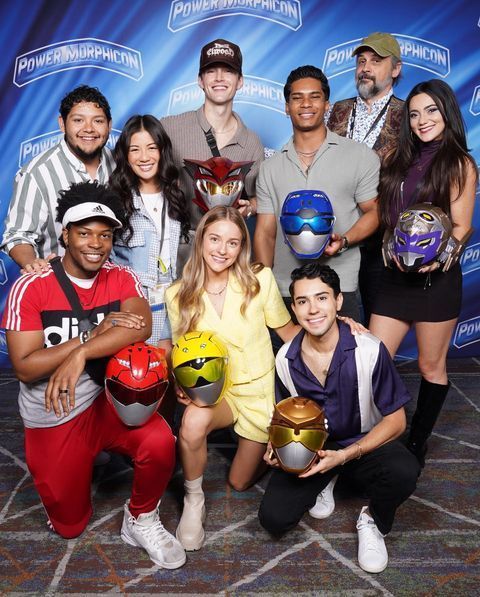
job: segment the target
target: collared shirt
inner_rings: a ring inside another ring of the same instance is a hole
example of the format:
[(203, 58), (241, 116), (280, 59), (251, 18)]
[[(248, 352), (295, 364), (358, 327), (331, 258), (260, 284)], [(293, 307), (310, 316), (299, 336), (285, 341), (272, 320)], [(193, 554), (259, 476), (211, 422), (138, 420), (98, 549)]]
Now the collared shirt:
[[(303, 263), (290, 250), (285, 243), (279, 220), (283, 203), (290, 192), (303, 189), (324, 191), (331, 201), (336, 219), (334, 228), (334, 232), (341, 235), (350, 229), (362, 215), (359, 204), (375, 198), (377, 193), (380, 164), (378, 157), (375, 152), (366, 146), (340, 136), (327, 129), (326, 138), (318, 150), (307, 172), (302, 169), (302, 165), (296, 152), (292, 137), (281, 151), (262, 163), (257, 181), (257, 213), (262, 214), (274, 214), (277, 219), (277, 227), (273, 271), (283, 297), (289, 297), (290, 272)], [(341, 287), (344, 292), (355, 292), (358, 286), (358, 274), (360, 263), (360, 252), (358, 246), (353, 246), (349, 250), (331, 257), (322, 256), (320, 261), (333, 267), (340, 277)]]
[[(184, 168), (184, 159), (207, 160), (213, 157), (204, 134), (212, 128), (205, 116), (203, 106), (196, 110), (162, 118), (161, 122), (172, 142), (173, 154), (175, 164), (180, 171), (180, 185), (188, 203), (194, 198), (194, 184), (192, 179)], [(236, 132), (227, 144), (220, 149), (221, 156), (234, 161), (250, 161), (254, 162), (245, 179), (245, 188), (248, 197), (255, 196), (255, 183), (260, 164), (264, 160), (263, 146), (257, 134), (247, 128), (237, 113), (233, 112), (238, 124)], [(203, 214), (197, 206), (193, 203), (191, 212), (192, 220), (192, 228), (195, 229), (198, 222)]]
[[(353, 140), (358, 142), (365, 143), (368, 147), (372, 148), (376, 141), (384, 125), (387, 114), (387, 109), (371, 131), (370, 130), (376, 119), (382, 110), (386, 106), (393, 94), (393, 90), (390, 90), (388, 94), (370, 104), (370, 113), (369, 107), (363, 99), (358, 95), (356, 99), (356, 107), (355, 120), (353, 124)], [(350, 131), (352, 114), (351, 112), (347, 129)]]
[(324, 385), (323, 387), (302, 360), (301, 347), (305, 333), (303, 329), (292, 341), (281, 348), (276, 358), (276, 393), (277, 401), (292, 396), (300, 396), (314, 400), (324, 409), (328, 424), (330, 438), (344, 446), (352, 444), (366, 434), (385, 416), (393, 413), (405, 405), (411, 399), (384, 345), (377, 338), (370, 334), (360, 334), (353, 337), (347, 325), (339, 322), (339, 341), (335, 350)]
[[(59, 245), (58, 240), (62, 229), (61, 224), (56, 222), (56, 213), (59, 191), (70, 187), (72, 183), (79, 183), (91, 180), (85, 165), (68, 147), (63, 139), (60, 143), (40, 154), (19, 170), (15, 178), (14, 187), (5, 226), (1, 249), (7, 253), (17, 244), (31, 244), (37, 255), (43, 259), (51, 253), (63, 255), (65, 250)], [(107, 182), (114, 166), (113, 158), (109, 149), (103, 148), (96, 178), (101, 185)]]

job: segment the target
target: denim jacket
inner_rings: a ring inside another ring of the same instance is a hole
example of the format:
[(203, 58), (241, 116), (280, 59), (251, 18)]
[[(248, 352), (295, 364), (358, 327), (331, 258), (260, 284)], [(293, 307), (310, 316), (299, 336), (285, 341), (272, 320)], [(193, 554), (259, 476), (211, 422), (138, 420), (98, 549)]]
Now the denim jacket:
[[(130, 220), (133, 230), (133, 234), (127, 244), (125, 240), (126, 232), (115, 241), (112, 257), (113, 261), (119, 264), (130, 266), (137, 274), (142, 285), (147, 288), (154, 288), (157, 282), (158, 274), (158, 257), (160, 253), (160, 236), (154, 223), (144, 207), (141, 197), (135, 194), (133, 198), (134, 210)], [(172, 283), (176, 278), (176, 263), (180, 234), (180, 223), (176, 220), (170, 219), (170, 257), (171, 261), (170, 270)]]
[[(130, 220), (133, 230), (133, 234), (127, 244), (126, 239), (126, 230), (115, 242), (111, 258), (114, 262), (131, 267), (136, 273), (142, 285), (146, 297), (151, 305), (150, 289), (154, 289), (158, 281), (165, 283), (172, 283), (176, 278), (176, 262), (181, 229), (180, 223), (176, 220), (169, 219), (170, 228), (169, 243), (171, 264), (169, 270), (159, 278), (158, 267), (158, 258), (160, 254), (160, 246), (161, 238), (156, 226), (146, 210), (140, 195), (133, 195), (134, 210)], [(171, 336), (171, 332), (165, 305), (163, 304), (152, 309), (152, 335), (148, 342), (155, 344), (160, 340)]]

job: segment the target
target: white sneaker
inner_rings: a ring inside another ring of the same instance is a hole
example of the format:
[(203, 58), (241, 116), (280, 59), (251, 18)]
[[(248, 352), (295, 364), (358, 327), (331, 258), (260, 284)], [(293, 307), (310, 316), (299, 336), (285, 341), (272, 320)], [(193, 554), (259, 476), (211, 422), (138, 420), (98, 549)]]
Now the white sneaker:
[(186, 563), (186, 555), (184, 549), (174, 536), (167, 531), (163, 526), (159, 518), (158, 507), (152, 512), (141, 514), (136, 518), (130, 513), (128, 502), (124, 505), (124, 515), (121, 533), (122, 540), (129, 545), (141, 547), (145, 549), (151, 560), (160, 567), (168, 569), (175, 569)]
[(335, 508), (335, 501), (333, 495), (333, 491), (338, 478), (337, 474), (322, 491), (318, 494), (315, 505), (309, 510), (309, 515), (317, 519), (324, 519), (329, 517), (333, 512)]
[(361, 568), (367, 572), (372, 573), (380, 573), (387, 567), (388, 561), (388, 556), (383, 535), (379, 531), (372, 517), (365, 512), (369, 508), (365, 505), (362, 509), (357, 522), (358, 542), (358, 561)]
[(205, 540), (205, 532), (203, 526), (206, 516), (206, 511), (204, 503), (204, 493), (199, 494), (187, 494), (185, 495), (183, 512), (180, 521), (176, 530), (176, 536), (186, 551), (191, 551), (200, 550)]

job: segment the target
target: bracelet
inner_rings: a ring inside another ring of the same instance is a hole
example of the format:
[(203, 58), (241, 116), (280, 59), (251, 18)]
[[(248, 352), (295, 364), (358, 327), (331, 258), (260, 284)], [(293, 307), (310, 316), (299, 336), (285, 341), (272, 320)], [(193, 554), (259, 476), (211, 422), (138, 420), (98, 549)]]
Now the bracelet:
[(91, 339), (91, 330), (88, 330), (80, 332), (79, 336), (80, 344), (84, 344), (86, 342)]
[(357, 442), (355, 444), (358, 448), (358, 457), (357, 455), (356, 459), (360, 459), (363, 455), (363, 453), (361, 445)]
[(337, 254), (340, 254), (348, 250), (350, 245), (349, 244), (348, 238), (344, 235), (341, 238), (342, 242), (342, 246), (337, 252)]
[(340, 451), (343, 455), (343, 461), (341, 465), (342, 466), (344, 466), (346, 463), (346, 456), (345, 451), (346, 450), (342, 449)]

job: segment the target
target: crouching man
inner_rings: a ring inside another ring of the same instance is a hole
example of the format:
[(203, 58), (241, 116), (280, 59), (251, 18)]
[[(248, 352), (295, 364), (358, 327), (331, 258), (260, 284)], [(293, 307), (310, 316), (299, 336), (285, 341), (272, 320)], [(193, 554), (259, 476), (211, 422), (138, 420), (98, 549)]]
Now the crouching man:
[(277, 537), (296, 526), (307, 510), (315, 518), (325, 518), (331, 515), (335, 506), (333, 490), (338, 474), (346, 475), (360, 485), (369, 497), (369, 505), (362, 508), (357, 522), (358, 540), (358, 559), (360, 567), (367, 572), (378, 573), (387, 568), (388, 558), (384, 537), (392, 528), (396, 510), (415, 490), (419, 467), (417, 460), (397, 438), (404, 432), (406, 424), (404, 405), (410, 398), (383, 344), (371, 334), (352, 335), (347, 325), (337, 320), (336, 316), (342, 305), (339, 278), (330, 267), (313, 262), (292, 271), (290, 290), (293, 310), (303, 330), (291, 341), (282, 347), (276, 358), (277, 382), (277, 401), (293, 395), (312, 399), (323, 407), (328, 423), (329, 438), (323, 450), (318, 450), (318, 459), (306, 472), (299, 476), (281, 470), (269, 447), (264, 460), (276, 467), (267, 486), (260, 508), (259, 517), (262, 526)]
[(136, 276), (130, 269), (109, 263), (115, 229), (122, 226), (117, 216), (123, 211), (118, 197), (104, 186), (93, 183), (79, 183), (60, 193), (56, 220), (62, 224), (61, 242), (66, 249), (61, 265), (87, 317), (96, 327), (81, 331), (73, 309), (51, 267), (45, 272), (22, 275), (14, 284), (8, 298), (3, 320), (11, 362), (20, 382), (19, 405), (25, 428), (26, 461), (47, 514), (51, 528), (66, 539), (82, 534), (92, 514), (90, 491), (94, 458), (102, 450), (117, 451), (131, 456), (134, 462), (134, 477), (131, 497), (125, 506), (121, 536), (126, 543), (144, 548), (153, 562), (164, 568), (177, 568), (185, 563), (185, 552), (177, 540), (163, 528), (158, 516), (158, 504), (173, 471), (175, 454), (175, 439), (164, 419), (157, 414), (142, 427), (126, 427), (106, 399), (102, 383), (91, 367), (101, 358), (110, 356), (131, 343), (145, 340), (151, 335), (151, 314)]

